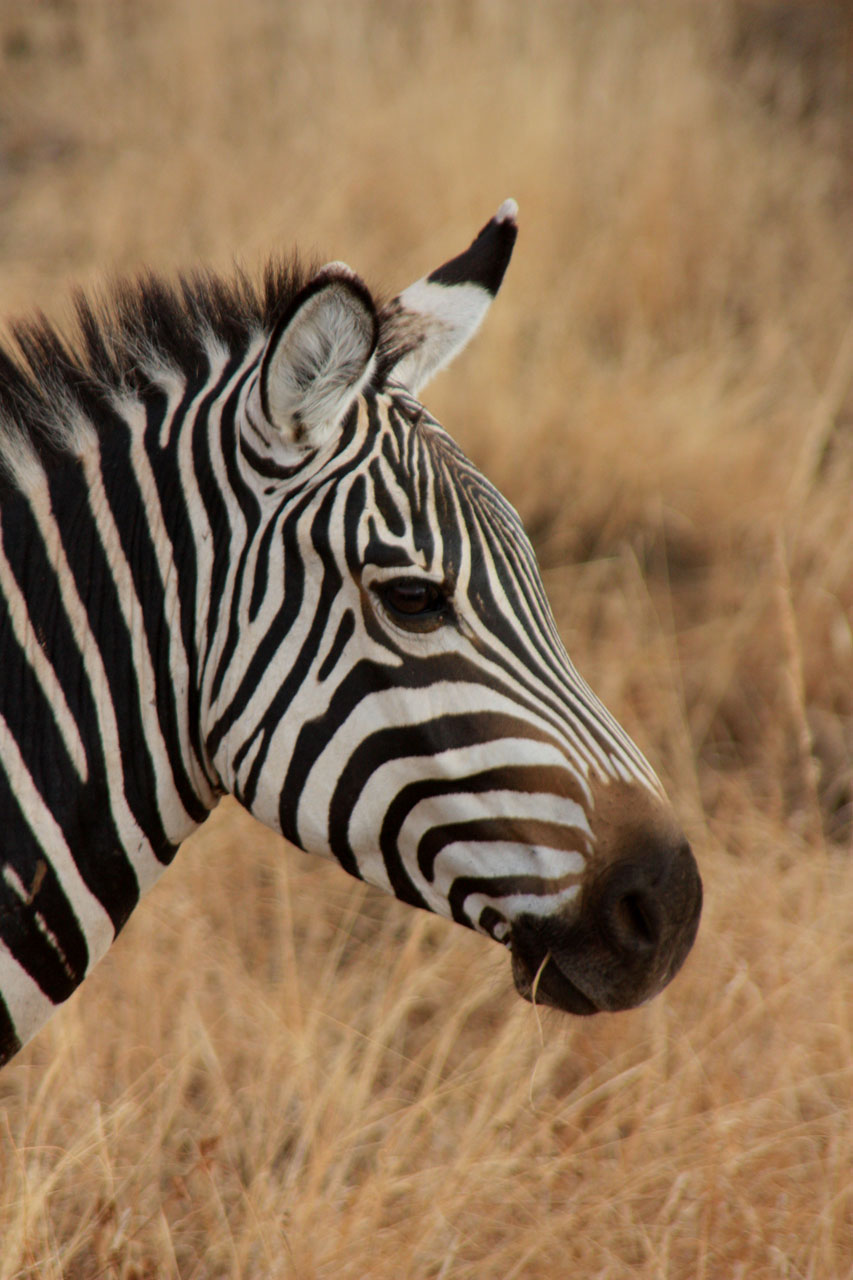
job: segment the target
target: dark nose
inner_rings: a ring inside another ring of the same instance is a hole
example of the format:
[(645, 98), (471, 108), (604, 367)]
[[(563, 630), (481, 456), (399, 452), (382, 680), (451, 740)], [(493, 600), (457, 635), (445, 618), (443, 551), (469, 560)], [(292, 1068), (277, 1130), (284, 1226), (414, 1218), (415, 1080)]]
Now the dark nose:
[(626, 854), (600, 871), (584, 888), (578, 909), (569, 916), (523, 917), (513, 925), (512, 944), (516, 982), (522, 994), (528, 994), (524, 978), (538, 974), (537, 998), (572, 1012), (624, 1009), (640, 1003), (662, 989), (678, 971), (695, 939), (702, 905), (702, 883), (690, 846), (685, 840), (663, 840), (635, 835)]
[(680, 966), (695, 938), (702, 901), (702, 884), (692, 851), (686, 840), (661, 844), (640, 839), (636, 841), (627, 857), (610, 865), (599, 877), (589, 893), (586, 906), (591, 922), (595, 921), (603, 939), (626, 966), (667, 962), (667, 980)]
[(686, 839), (662, 842), (641, 838), (633, 842), (629, 855), (605, 868), (591, 887), (582, 908), (590, 933), (598, 935), (599, 944), (610, 958), (609, 971), (613, 989), (606, 1007), (622, 1006), (623, 1001), (635, 1002), (663, 988), (681, 966), (695, 939), (702, 905), (702, 885), (695, 859)]

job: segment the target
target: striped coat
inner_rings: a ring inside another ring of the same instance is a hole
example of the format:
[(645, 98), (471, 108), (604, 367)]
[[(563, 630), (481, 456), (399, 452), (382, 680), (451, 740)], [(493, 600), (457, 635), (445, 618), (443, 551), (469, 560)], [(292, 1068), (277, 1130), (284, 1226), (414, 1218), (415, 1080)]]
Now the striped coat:
[(152, 277), (123, 288), (98, 307), (79, 300), (77, 335), (67, 340), (45, 321), (17, 327), (17, 352), (0, 353), (0, 1061), (10, 1057), (85, 977), (186, 837), (226, 792), (300, 847), (336, 859), (346, 871), (506, 945), (520, 993), (578, 1014), (628, 1007), (658, 992), (683, 962), (697, 928), (702, 891), (695, 863), (650, 765), (576, 673), (557, 634), (530, 545), (515, 511), (470, 463), (418, 399), (421, 388), (471, 338), (499, 287), (516, 237), (515, 205), (507, 201), (467, 250), (381, 306), (347, 266), (269, 268), (261, 286), (203, 275), (171, 287)]

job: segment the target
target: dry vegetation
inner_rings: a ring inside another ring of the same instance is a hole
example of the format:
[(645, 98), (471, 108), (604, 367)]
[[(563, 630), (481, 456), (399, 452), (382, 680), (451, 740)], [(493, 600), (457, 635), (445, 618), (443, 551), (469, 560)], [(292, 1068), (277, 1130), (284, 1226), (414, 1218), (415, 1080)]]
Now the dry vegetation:
[(578, 665), (659, 766), (698, 851), (708, 896), (699, 943), (675, 985), (644, 1010), (582, 1022), (537, 1014), (514, 997), (505, 956), (479, 938), (402, 907), (281, 844), (227, 803), (186, 849), (85, 988), (0, 1078), (0, 1278), (410, 1277), (416, 1280), (839, 1277), (853, 1275), (853, 782), (853, 428), (851, 14), (844, 4), (569, 3), (225, 0), (0, 0), (0, 303), (7, 314), (39, 304), (58, 314), (72, 282), (96, 282), (106, 269), (248, 261), (293, 243), (349, 260), (378, 286), (399, 287), (456, 250), (508, 193), (521, 204), (522, 237), (502, 298), (477, 344), (428, 396), (431, 407), (523, 511), (537, 544), (559, 623)]

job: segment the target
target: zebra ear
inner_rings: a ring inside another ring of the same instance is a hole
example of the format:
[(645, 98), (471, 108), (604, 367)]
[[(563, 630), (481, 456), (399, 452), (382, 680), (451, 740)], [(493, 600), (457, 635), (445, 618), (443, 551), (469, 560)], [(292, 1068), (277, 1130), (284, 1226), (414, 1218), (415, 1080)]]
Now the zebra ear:
[(379, 325), (374, 303), (366, 286), (344, 263), (330, 263), (298, 293), (276, 325), (262, 357), (259, 386), (263, 416), (290, 442), (307, 449), (321, 447), (332, 435), (371, 373), (378, 339)]
[(402, 292), (388, 308), (383, 345), (392, 351), (396, 348), (402, 353), (388, 375), (415, 393), (462, 349), (474, 335), (501, 285), (517, 236), (517, 203), (507, 199), (466, 250)]

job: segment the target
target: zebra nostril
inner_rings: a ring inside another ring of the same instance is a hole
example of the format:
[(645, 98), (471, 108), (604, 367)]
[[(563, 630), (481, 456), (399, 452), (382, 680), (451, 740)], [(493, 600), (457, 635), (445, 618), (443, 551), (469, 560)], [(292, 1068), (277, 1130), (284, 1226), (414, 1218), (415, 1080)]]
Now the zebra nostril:
[(646, 877), (640, 867), (628, 866), (614, 869), (599, 904), (599, 917), (601, 926), (610, 944), (623, 955), (636, 957), (653, 951), (659, 946), (663, 924), (658, 900), (654, 895), (652, 887), (645, 884)]
[(613, 940), (620, 949), (626, 952), (640, 952), (653, 949), (657, 944), (660, 932), (650, 900), (644, 895), (638, 892), (631, 892), (619, 897), (609, 904), (609, 931)]

